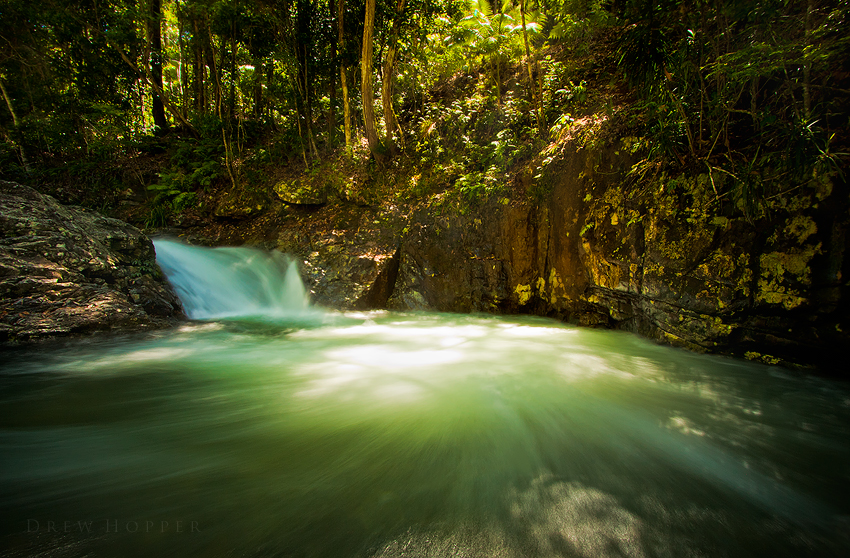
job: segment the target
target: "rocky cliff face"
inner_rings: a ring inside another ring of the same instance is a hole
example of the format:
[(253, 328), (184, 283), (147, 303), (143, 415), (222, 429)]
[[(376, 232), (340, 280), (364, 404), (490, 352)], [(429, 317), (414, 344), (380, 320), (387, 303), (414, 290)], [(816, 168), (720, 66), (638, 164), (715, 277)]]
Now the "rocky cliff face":
[(301, 181), (276, 186), (279, 209), (267, 211), (242, 234), (226, 226), (215, 243), (234, 244), (246, 241), (297, 255), (315, 303), (338, 309), (380, 308), (466, 312), (519, 312), (553, 316), (584, 325), (624, 329), (691, 350), (731, 354), (769, 363), (827, 364), (840, 358), (849, 335), (850, 255), (850, 199), (846, 180), (836, 175), (824, 176), (766, 199), (759, 213), (744, 205), (747, 196), (717, 195), (733, 189), (722, 183), (728, 177), (702, 168), (673, 178), (648, 162), (639, 163), (640, 140), (633, 138), (606, 139), (597, 130), (554, 146), (538, 169), (517, 177), (512, 201), (497, 197), (470, 211), (448, 203), (411, 210), (375, 202), (371, 205), (328, 183), (312, 194)]
[(720, 177), (702, 174), (674, 180), (662, 175), (635, 181), (626, 176), (634, 161), (626, 140), (588, 150), (569, 144), (538, 179), (539, 203), (490, 204), (471, 214), (437, 214), (425, 210), (413, 215), (400, 251), (400, 272), (388, 306), (397, 309), (432, 309), (444, 311), (527, 312), (561, 317), (582, 324), (621, 328), (693, 350), (731, 354), (770, 363), (813, 363), (826, 365), (838, 358), (848, 340), (848, 298), (850, 269), (847, 234), (850, 221), (847, 184), (825, 176), (805, 188), (798, 188), (769, 200), (766, 212), (758, 219), (747, 219), (743, 208), (714, 195)]
[(22, 185), (0, 181), (0, 340), (23, 340), (47, 336), (103, 330), (137, 329), (170, 325), (182, 314), (181, 306), (156, 265), (152, 242), (135, 227), (82, 208), (63, 206), (53, 199)]

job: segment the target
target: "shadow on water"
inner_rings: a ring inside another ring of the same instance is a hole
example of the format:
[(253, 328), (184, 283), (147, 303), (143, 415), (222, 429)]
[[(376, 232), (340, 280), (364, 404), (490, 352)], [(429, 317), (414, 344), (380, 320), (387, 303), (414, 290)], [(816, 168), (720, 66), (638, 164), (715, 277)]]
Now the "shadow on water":
[(192, 322), (171, 331), (56, 347), (52, 351), (14, 352), (0, 374), (0, 496), (5, 556), (506, 556), (837, 556), (847, 554), (850, 394), (844, 385), (731, 359), (702, 356), (655, 345), (624, 333), (579, 329), (539, 318), (383, 313), (323, 314), (303, 308), (295, 312), (247, 312), (248, 316)]

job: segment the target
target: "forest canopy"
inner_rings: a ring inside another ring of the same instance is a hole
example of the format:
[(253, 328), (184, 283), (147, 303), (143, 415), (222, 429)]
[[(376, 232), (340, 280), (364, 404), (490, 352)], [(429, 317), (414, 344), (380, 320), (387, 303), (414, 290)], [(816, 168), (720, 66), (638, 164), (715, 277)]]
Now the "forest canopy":
[(0, 7), (0, 81), (4, 106), (0, 112), (0, 172), (3, 178), (37, 183), (71, 175), (91, 180), (105, 161), (163, 149), (163, 138), (172, 138), (169, 162), (152, 185), (172, 203), (218, 181), (233, 186), (252, 183), (251, 169), (273, 162), (296, 162), (308, 170), (333, 153), (364, 157), (382, 165), (400, 156), (439, 167), (472, 197), (500, 188), (516, 165), (545, 155), (547, 146), (564, 138), (574, 120), (595, 111), (620, 120), (620, 132), (639, 138), (640, 162), (633, 171), (641, 175), (667, 167), (707, 169), (718, 177), (717, 195), (726, 188), (751, 206), (777, 188), (822, 173), (841, 173), (847, 139), (850, 1), (844, 0), (761, 1), (595, 0), (67, 0), (2, 0)]

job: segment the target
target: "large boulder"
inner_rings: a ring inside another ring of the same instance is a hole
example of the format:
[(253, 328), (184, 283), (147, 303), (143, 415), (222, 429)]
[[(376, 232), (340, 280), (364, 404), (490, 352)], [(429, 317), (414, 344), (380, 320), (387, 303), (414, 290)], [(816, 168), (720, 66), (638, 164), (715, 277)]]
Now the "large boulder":
[(150, 239), (133, 226), (82, 208), (62, 205), (52, 198), (20, 184), (0, 180), (0, 340), (19, 340), (100, 330), (125, 330), (168, 326), (183, 315), (181, 305), (156, 264), (154, 249)]
[(332, 233), (310, 237), (300, 237), (292, 231), (282, 231), (277, 246), (279, 250), (297, 255), (302, 262), (302, 276), (310, 292), (311, 301), (317, 305), (340, 310), (362, 310), (386, 307), (396, 281), (399, 265), (398, 243), (376, 231), (363, 231), (349, 237)]

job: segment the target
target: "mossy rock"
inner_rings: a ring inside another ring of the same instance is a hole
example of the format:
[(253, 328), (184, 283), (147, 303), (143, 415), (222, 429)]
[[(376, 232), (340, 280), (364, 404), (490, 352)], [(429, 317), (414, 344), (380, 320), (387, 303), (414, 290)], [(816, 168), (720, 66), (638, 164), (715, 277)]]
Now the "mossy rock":
[(237, 190), (226, 193), (220, 200), (215, 210), (215, 216), (219, 218), (232, 219), (241, 219), (248, 218), (263, 212), (267, 207), (267, 201), (256, 195), (251, 194), (242, 190)]
[(300, 205), (320, 205), (327, 202), (327, 188), (323, 185), (317, 186), (307, 181), (303, 181), (299, 179), (293, 179), (279, 181), (274, 187), (274, 191), (281, 200), (287, 204)]

